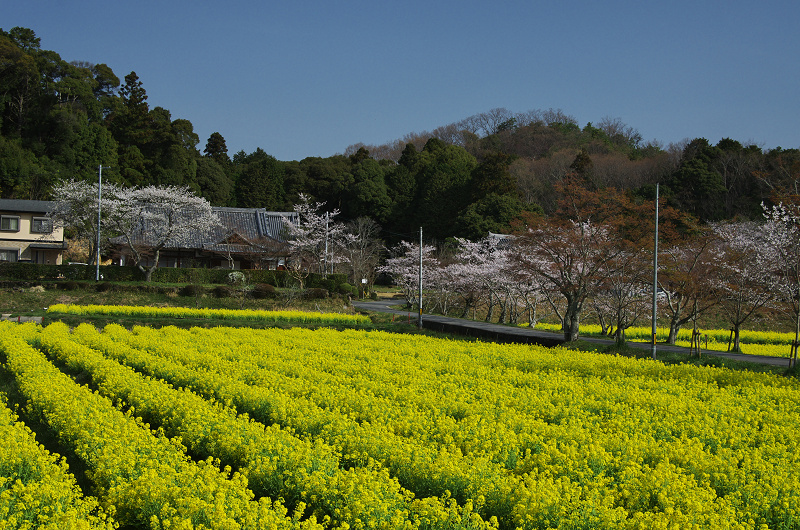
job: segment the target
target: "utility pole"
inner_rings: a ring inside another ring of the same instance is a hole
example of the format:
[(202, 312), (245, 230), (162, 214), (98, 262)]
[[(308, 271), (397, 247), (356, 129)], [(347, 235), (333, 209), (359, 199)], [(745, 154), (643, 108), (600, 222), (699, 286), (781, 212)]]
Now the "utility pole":
[(423, 236), (422, 227), (420, 227), (419, 255), (419, 285), (418, 324), (418, 328), (422, 329), (423, 325), (422, 320), (422, 297), (423, 289), (422, 285), (423, 273)]
[(327, 279), (328, 269), (328, 247), (329, 225), (329, 214), (330, 213), (326, 212), (325, 225), (325, 243), (324, 266), (324, 272), (323, 277)]
[(659, 216), (659, 184), (657, 183), (656, 188), (655, 211), (655, 225), (654, 248), (653, 275), (653, 296), (652, 319), (652, 343), (651, 350), (653, 360), (656, 360), (656, 345), (657, 323), (657, 306), (658, 284), (658, 238)]
[(100, 278), (100, 252), (101, 230), (101, 212), (102, 190), (102, 171), (103, 167), (101, 164), (99, 167), (98, 194), (97, 223), (96, 259), (96, 282), (99, 282)]

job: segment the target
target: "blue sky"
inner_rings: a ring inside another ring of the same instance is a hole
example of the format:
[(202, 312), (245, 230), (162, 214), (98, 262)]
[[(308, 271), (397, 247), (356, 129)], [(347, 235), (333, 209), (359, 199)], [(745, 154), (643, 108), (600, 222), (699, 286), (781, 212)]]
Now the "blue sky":
[(44, 49), (57, 51), (63, 59), (108, 64), (120, 78), (135, 70), (147, 92), (149, 102), (193, 123), (201, 152), (211, 132), (221, 132), (231, 153), (261, 149), (283, 161), (340, 153), (353, 143), (379, 144), (501, 107), (513, 112), (553, 108), (575, 117), (581, 126), (610, 116), (638, 129), (645, 140), (658, 140), (665, 144), (702, 136), (715, 143), (725, 136), (766, 148), (800, 148), (800, 29), (800, 2), (793, 0), (751, 2), (733, 1), (573, 1), (551, 2), (513, 1), (285, 1), (141, 1), (133, 2), (0, 0), (0, 26), (6, 31), (17, 25), (34, 29)]

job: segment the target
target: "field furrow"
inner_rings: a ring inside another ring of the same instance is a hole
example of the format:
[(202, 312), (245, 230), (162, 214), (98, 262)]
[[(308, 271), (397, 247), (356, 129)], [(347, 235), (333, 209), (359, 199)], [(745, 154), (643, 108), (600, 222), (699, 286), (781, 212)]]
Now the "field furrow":
[[(374, 528), (459, 528), (459, 524), (451, 518), (448, 509), (436, 499), (415, 502), (384, 469), (373, 465), (345, 470), (339, 467), (339, 457), (328, 445), (304, 441), (275, 425), (267, 427), (246, 417), (238, 417), (234, 410), (205, 400), (192, 392), (176, 390), (162, 381), (143, 377), (129, 368), (107, 359), (91, 348), (74, 342), (66, 325), (54, 324), (47, 328), (40, 339), (41, 349), (76, 370), (83, 370), (91, 374), (101, 394), (132, 406), (149, 421), (162, 427), (168, 436), (178, 436), (194, 455), (221, 459), (223, 463), (240, 468), (256, 493), (282, 497), (293, 505), (301, 501), (309, 505), (320, 520), (331, 520), (336, 527), (345, 523), (353, 528), (365, 528), (368, 520)], [(87, 325), (80, 325), (74, 335), (90, 341), (96, 330)], [(480, 527), (480, 521), (476, 519), (469, 527)]]
[(38, 328), (0, 323), (0, 345), (8, 368), (14, 375), (20, 389), (33, 413), (38, 414), (59, 436), (59, 440), (87, 464), (103, 508), (111, 511), (121, 524), (145, 527), (246, 528), (315, 528), (313, 521), (300, 524), (287, 517), (281, 505), (271, 505), (267, 499), (257, 502), (252, 501), (253, 493), (248, 489), (244, 476), (220, 469), (211, 459), (196, 463), (187, 457), (181, 446), (163, 436), (154, 436), (144, 424), (116, 409), (110, 401), (77, 384), (51, 364), (42, 353), (28, 344), (25, 340), (38, 341)]
[[(95, 347), (143, 370), (153, 370), (153, 357), (161, 358), (156, 375), (233, 405), (265, 421), (286, 424), (309, 438), (323, 439), (355, 464), (372, 458), (384, 464), (403, 485), (415, 492), (447, 488), (465, 504), (471, 501), (486, 518), (496, 515), (502, 527), (536, 528), (554, 521), (575, 527), (656, 528), (677, 524), (714, 528), (741, 528), (762, 524), (791, 527), (798, 521), (790, 507), (798, 498), (798, 437), (795, 422), (785, 420), (800, 413), (796, 383), (775, 377), (687, 366), (666, 367), (660, 364), (598, 355), (520, 347), (481, 345), (418, 338), (419, 350), (398, 355), (396, 344), (411, 339), (388, 335), (384, 343), (376, 333), (285, 330), (271, 334), (252, 331), (249, 345), (239, 330), (138, 330), (134, 333), (109, 325), (102, 334), (94, 334)], [(446, 432), (428, 419), (443, 412), (453, 421), (445, 425), (462, 438), (435, 442), (436, 436), (414, 434), (418, 430)], [(414, 427), (399, 434), (395, 422), (405, 414), (398, 409), (426, 412)], [(502, 462), (486, 457), (505, 445), (516, 450), (516, 458)], [(481, 448), (483, 439), (492, 440), (482, 452), (464, 453), (459, 444), (468, 443)], [(520, 452), (521, 435), (532, 442)], [(398, 380), (399, 374), (415, 374), (412, 379)], [(393, 387), (380, 396), (380, 385)]]
[(0, 454), (0, 528), (39, 528), (55, 530), (71, 530), (81, 528), (89, 530), (114, 529), (113, 521), (100, 507), (95, 497), (84, 497), (64, 461), (59, 455), (50, 453), (37, 442), (31, 430), (6, 406), (4, 396), (0, 392), (0, 438), (4, 447)]

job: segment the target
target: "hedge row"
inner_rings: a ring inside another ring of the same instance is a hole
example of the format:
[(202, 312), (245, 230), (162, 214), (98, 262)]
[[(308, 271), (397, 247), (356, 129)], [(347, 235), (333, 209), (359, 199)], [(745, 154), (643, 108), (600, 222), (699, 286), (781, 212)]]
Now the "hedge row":
[[(61, 280), (94, 280), (96, 276), (96, 267), (87, 265), (50, 265), (23, 263), (0, 263), (0, 280), (15, 281)], [(159, 268), (153, 273), (152, 282), (159, 283), (227, 284), (230, 270), (201, 268)], [(264, 270), (242, 270), (249, 284), (268, 284), (280, 287), (289, 287), (298, 283), (286, 271)], [(100, 266), (100, 273), (104, 281), (120, 282), (129, 281), (143, 281), (144, 275), (137, 267), (113, 266)], [(332, 292), (339, 292), (339, 287), (347, 281), (346, 274), (332, 274), (325, 277), (312, 273), (305, 282), (305, 287), (326, 289)]]

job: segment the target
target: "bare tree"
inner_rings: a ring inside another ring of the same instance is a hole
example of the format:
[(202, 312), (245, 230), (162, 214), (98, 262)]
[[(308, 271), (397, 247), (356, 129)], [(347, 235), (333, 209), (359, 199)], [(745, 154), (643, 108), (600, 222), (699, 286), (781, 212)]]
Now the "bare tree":
[(642, 137), (638, 130), (622, 122), (620, 118), (612, 118), (608, 116), (604, 116), (598, 124), (598, 128), (604, 132), (612, 142), (618, 145), (623, 145), (631, 147), (638, 147), (642, 140)]
[(571, 150), (561, 150), (546, 158), (532, 159), (528, 158), (515, 160), (508, 169), (510, 173), (517, 183), (518, 190), (526, 202), (537, 204), (543, 208), (546, 213), (552, 213), (557, 207), (559, 196), (555, 189), (555, 185), (563, 181), (570, 170), (569, 166), (575, 160), (575, 152)]
[[(350, 280), (358, 286), (359, 297), (363, 297), (365, 287), (370, 290), (374, 283), (376, 269), (379, 263), (384, 247), (379, 237), (380, 233), (380, 227), (372, 218), (360, 217), (346, 225), (342, 240), (342, 250), (346, 259), (343, 264), (347, 270)], [(366, 280), (366, 284), (361, 280)]]
[(638, 320), (648, 313), (649, 303), (652, 299), (652, 290), (648, 288), (647, 281), (651, 272), (652, 252), (647, 252), (646, 248), (629, 245), (627, 249), (613, 258), (608, 264), (604, 280), (592, 299), (592, 303), (598, 315), (604, 333), (613, 333), (616, 343), (625, 344), (625, 331), (636, 324)]

